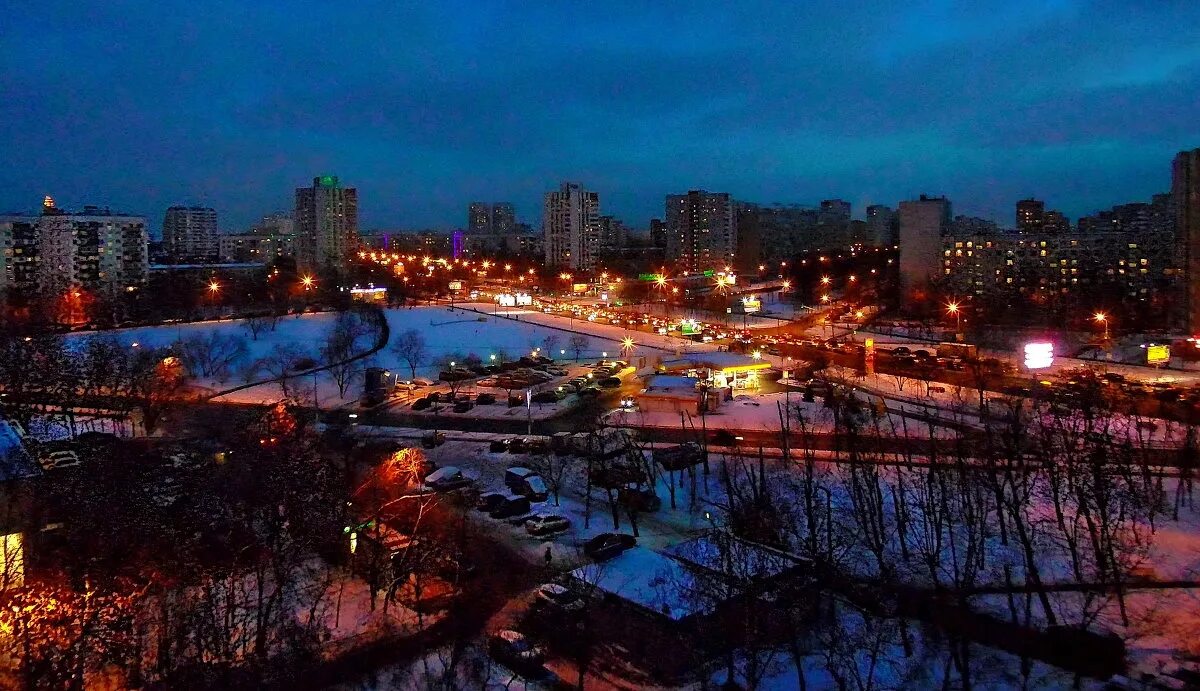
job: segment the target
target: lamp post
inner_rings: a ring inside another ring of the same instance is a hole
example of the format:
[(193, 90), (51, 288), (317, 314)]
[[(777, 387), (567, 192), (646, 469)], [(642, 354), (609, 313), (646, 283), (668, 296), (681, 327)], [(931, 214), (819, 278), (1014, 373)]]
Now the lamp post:
[(954, 315), (956, 319), (956, 340), (960, 341), (960, 342), (964, 340), (961, 328), (961, 310), (957, 302), (952, 302), (947, 305), (947, 313)]
[(1103, 339), (1106, 343), (1109, 339), (1109, 317), (1105, 312), (1099, 311), (1093, 315), (1093, 320), (1101, 324), (1103, 328)]

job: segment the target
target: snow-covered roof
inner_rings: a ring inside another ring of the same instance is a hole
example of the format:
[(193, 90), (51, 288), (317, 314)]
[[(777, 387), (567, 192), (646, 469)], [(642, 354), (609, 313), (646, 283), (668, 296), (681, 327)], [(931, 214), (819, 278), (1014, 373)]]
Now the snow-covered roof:
[(736, 581), (745, 582), (768, 580), (782, 575), (800, 566), (801, 561), (776, 550), (739, 539), (722, 532), (713, 532), (695, 539), (673, 545), (663, 550), (666, 554), (714, 573), (726, 575)]
[(694, 391), (697, 383), (696, 379), (684, 376), (666, 375), (655, 375), (647, 378), (646, 385), (648, 391), (657, 390), (670, 390), (675, 391), (679, 390)]
[(769, 362), (738, 353), (724, 351), (697, 352), (686, 357), (663, 361), (663, 367), (667, 370), (673, 370), (702, 367), (712, 369), (753, 368), (764, 369), (770, 366)]
[(22, 439), (15, 428), (7, 420), (0, 419), (0, 482), (39, 475), (41, 470), (27, 452)]
[(689, 569), (675, 559), (658, 552), (641, 547), (634, 547), (605, 562), (585, 565), (572, 572), (571, 576), (582, 583), (593, 584), (597, 589), (667, 618), (677, 621), (705, 611), (705, 602), (686, 598), (685, 593), (692, 589), (683, 585), (694, 577)]

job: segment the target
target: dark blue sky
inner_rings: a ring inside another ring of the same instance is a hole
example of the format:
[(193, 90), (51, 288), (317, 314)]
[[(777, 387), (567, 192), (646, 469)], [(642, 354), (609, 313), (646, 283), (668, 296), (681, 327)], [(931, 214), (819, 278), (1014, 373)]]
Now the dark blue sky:
[(68, 207), (97, 202), (148, 215), (155, 228), (171, 203), (202, 203), (218, 208), (223, 230), (239, 230), (265, 212), (291, 207), (293, 188), (325, 172), (359, 188), (362, 227), (461, 227), (470, 200), (513, 200), (523, 221), (539, 222), (541, 194), (565, 179), (581, 181), (601, 194), (602, 208), (639, 227), (662, 212), (663, 194), (701, 187), (752, 201), (813, 203), (824, 197), (889, 205), (922, 192), (948, 194), (958, 211), (1010, 222), (1015, 199), (1037, 194), (1072, 217), (1168, 189), (1170, 158), (1179, 149), (1200, 146), (1200, 1), (827, 2), (530, 3), (366, 1), (334, 2), (94, 2), (78, 1), (7, 3), (0, 36), (0, 209), (33, 209), (47, 192)]

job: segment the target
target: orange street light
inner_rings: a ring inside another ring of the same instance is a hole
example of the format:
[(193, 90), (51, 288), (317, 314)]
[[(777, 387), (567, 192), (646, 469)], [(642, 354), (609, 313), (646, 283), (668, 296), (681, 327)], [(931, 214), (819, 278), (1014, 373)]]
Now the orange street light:
[(221, 286), (218, 282), (214, 280), (208, 284), (208, 289), (210, 293), (215, 294), (220, 290)]
[(311, 290), (315, 282), (314, 278), (310, 275), (306, 275), (301, 278), (301, 283), (305, 290)]
[(831, 282), (831, 278), (828, 276), (822, 276), (820, 280), (821, 284), (824, 285), (829, 285)]
[(1104, 334), (1104, 339), (1106, 342), (1109, 338), (1109, 319), (1107, 314), (1101, 311), (1097, 311), (1093, 316), (1093, 319), (1097, 322), (1103, 324)]
[(946, 308), (948, 312), (956, 317), (956, 333), (961, 333), (961, 311), (958, 302), (950, 302)]

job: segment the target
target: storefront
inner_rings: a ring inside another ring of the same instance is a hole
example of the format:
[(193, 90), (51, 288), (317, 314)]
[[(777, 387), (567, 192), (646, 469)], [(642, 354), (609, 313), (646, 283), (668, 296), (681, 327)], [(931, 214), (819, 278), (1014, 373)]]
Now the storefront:
[(663, 362), (661, 371), (665, 374), (672, 374), (692, 377), (705, 383), (711, 388), (720, 389), (728, 388), (733, 391), (754, 391), (759, 388), (761, 372), (770, 368), (770, 363), (763, 360), (731, 352), (697, 353), (687, 357)]

